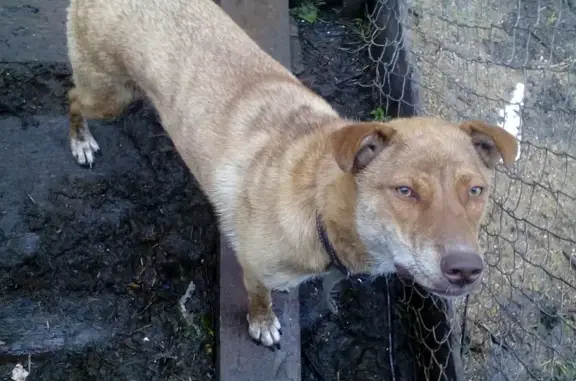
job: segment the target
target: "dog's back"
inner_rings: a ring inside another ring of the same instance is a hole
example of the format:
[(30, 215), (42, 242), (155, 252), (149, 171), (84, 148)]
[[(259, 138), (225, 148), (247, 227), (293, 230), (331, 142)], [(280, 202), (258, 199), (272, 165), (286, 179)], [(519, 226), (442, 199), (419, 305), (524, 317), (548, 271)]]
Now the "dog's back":
[[(259, 180), (251, 186), (277, 186), (277, 177), (282, 169), (278, 160), (274, 161), (291, 142), (308, 133), (307, 128), (318, 119), (339, 117), (328, 103), (307, 89), (283, 66), (261, 50), (258, 45), (211, 0), (72, 0), (68, 13), (68, 38), (70, 60), (73, 68), (75, 88), (71, 93), (71, 149), (81, 164), (92, 164), (92, 152), (99, 149), (82, 118), (117, 116), (134, 97), (134, 87), (140, 89), (152, 102), (160, 115), (163, 126), (172, 139), (179, 153), (219, 212), (223, 229), (234, 243), (234, 227), (238, 197), (249, 177), (246, 172), (258, 173)], [(268, 193), (278, 193), (274, 188)]]
[[(181, 87), (179, 74), (186, 73), (185, 78), (195, 89), (192, 93), (213, 94), (212, 98), (220, 100), (226, 83), (234, 86), (245, 78), (261, 72), (277, 72), (287, 75), (280, 64), (261, 52), (260, 48), (225, 13), (220, 7), (210, 0), (169, 0), (72, 0), (69, 10), (68, 23), (69, 39), (77, 42), (75, 48), (83, 51), (91, 61), (98, 59), (98, 64), (116, 73), (119, 65), (125, 65), (128, 74), (136, 76), (135, 80), (152, 96), (159, 93), (170, 94), (171, 89)], [(210, 83), (211, 78), (217, 78), (219, 85), (216, 89)], [(150, 78), (156, 78), (155, 83), (149, 83)]]
[[(245, 97), (251, 97), (248, 91), (261, 81), (271, 79), (302, 87), (285, 68), (262, 51), (255, 42), (212, 1), (158, 0), (72, 0), (68, 16), (68, 35), (70, 59), (74, 68), (75, 84), (81, 92), (84, 86), (93, 92), (94, 84), (102, 85), (111, 82), (112, 90), (106, 89), (102, 93), (118, 92), (118, 85), (125, 83), (126, 94), (116, 94), (123, 106), (132, 100), (131, 85), (136, 84), (152, 102), (159, 112), (162, 122), (184, 159), (201, 182), (207, 181), (203, 168), (195, 163), (199, 158), (215, 160), (214, 151), (225, 151), (222, 145), (236, 135), (243, 144), (247, 142), (240, 126), (227, 126), (236, 105)], [(242, 109), (243, 119), (251, 117), (249, 110)], [(87, 83), (86, 77), (99, 77), (91, 83)], [(193, 157), (186, 154), (186, 150), (195, 150)], [(270, 129), (278, 123), (271, 123)], [(227, 139), (218, 139), (225, 135)], [(290, 85), (285, 91), (290, 92)], [(260, 110), (253, 110), (256, 115)]]

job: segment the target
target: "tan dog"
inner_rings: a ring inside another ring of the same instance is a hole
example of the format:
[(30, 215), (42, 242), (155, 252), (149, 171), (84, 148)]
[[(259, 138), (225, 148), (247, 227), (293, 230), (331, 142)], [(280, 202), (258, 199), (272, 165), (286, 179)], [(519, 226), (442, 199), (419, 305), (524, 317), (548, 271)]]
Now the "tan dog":
[(508, 167), (514, 162), (518, 145), (513, 136), (498, 127), (475, 120), (456, 125), (434, 118), (397, 119), (387, 123), (362, 123), (341, 118), (328, 103), (303, 86), (291, 73), (261, 50), (218, 6), (209, 0), (72, 0), (68, 15), (68, 44), (75, 88), (70, 91), (70, 140), (72, 152), (80, 164), (91, 165), (98, 147), (84, 119), (117, 117), (132, 100), (138, 88), (157, 108), (162, 123), (178, 151), (217, 211), (221, 231), (230, 241), (242, 266), (249, 299), (248, 319), (250, 337), (270, 347), (280, 342), (280, 324), (271, 307), (271, 290), (291, 288), (312, 277), (325, 274), (335, 267), (345, 273), (387, 274), (398, 271), (415, 279), (421, 286), (441, 296), (456, 296), (469, 292), (477, 283), (483, 268), (477, 236), (491, 184), (491, 170), (502, 159)]

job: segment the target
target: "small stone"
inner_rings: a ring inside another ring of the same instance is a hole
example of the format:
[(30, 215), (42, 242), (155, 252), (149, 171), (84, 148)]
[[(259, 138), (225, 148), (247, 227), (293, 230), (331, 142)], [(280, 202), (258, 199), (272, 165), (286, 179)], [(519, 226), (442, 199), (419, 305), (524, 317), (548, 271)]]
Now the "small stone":
[(13, 370), (12, 369), (12, 374), (11, 379), (14, 381), (25, 381), (29, 374), (29, 372), (25, 370), (21, 364), (17, 364)]

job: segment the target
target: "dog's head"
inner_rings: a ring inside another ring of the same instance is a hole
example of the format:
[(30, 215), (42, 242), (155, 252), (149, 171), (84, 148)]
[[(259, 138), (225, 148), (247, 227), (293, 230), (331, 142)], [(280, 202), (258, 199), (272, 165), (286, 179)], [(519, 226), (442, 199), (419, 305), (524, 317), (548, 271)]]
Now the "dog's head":
[(480, 121), (469, 121), (456, 125), (434, 118), (397, 119), (387, 123), (360, 123), (347, 126), (333, 133), (331, 137), (333, 156), (341, 170), (353, 176), (356, 187), (355, 225), (358, 236), (367, 250), (369, 272), (375, 275), (393, 271), (412, 279), (431, 292), (443, 296), (458, 296), (468, 293), (478, 282), (485, 266), (477, 238), (492, 185), (492, 170), (501, 159), (507, 168), (514, 164), (518, 148), (515, 138), (503, 129)]

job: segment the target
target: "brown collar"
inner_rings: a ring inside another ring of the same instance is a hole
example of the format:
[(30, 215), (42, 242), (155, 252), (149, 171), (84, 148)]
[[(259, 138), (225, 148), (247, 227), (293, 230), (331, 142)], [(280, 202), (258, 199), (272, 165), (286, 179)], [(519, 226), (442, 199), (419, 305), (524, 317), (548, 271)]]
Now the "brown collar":
[(322, 221), (321, 215), (317, 214), (316, 219), (316, 225), (318, 234), (322, 245), (324, 249), (330, 257), (330, 263), (328, 268), (333, 267), (339, 271), (347, 278), (349, 278), (351, 274), (349, 270), (339, 259), (333, 246), (330, 242), (327, 232)]

